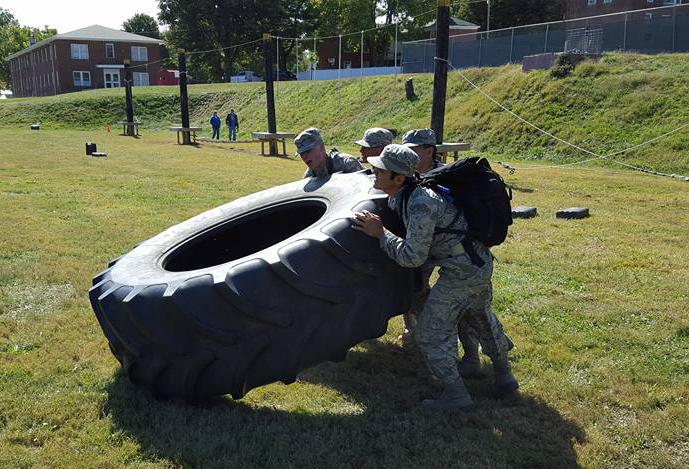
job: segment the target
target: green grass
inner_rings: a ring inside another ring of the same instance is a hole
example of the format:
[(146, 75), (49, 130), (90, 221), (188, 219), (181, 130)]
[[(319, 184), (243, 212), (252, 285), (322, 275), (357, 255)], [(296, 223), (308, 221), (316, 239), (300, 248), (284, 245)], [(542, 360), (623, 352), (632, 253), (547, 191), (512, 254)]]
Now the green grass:
[[(515, 188), (514, 204), (538, 206), (539, 218), (516, 221), (505, 244), (496, 248), (495, 309), (516, 344), (511, 360), (522, 387), (522, 398), (504, 403), (490, 398), (490, 382), (467, 382), (481, 408), (471, 416), (427, 415), (416, 409), (419, 398), (433, 390), (419, 357), (404, 353), (395, 341), (402, 323), (394, 317), (385, 337), (356, 346), (342, 364), (324, 364), (303, 372), (294, 385), (274, 384), (253, 390), (237, 403), (226, 397), (199, 407), (157, 402), (124, 379), (92, 312), (87, 297), (90, 280), (110, 260), (175, 223), (243, 195), (299, 178), (304, 170), (300, 160), (257, 157), (258, 144), (177, 146), (173, 134), (150, 133), (137, 140), (96, 130), (43, 130), (34, 133), (24, 127), (0, 129), (0, 210), (4, 228), (0, 234), (0, 467), (25, 468), (333, 467), (338, 468), (421, 467), (550, 468), (687, 467), (689, 463), (689, 296), (687, 183), (608, 169), (524, 169), (504, 176)], [(558, 207), (589, 206), (593, 216), (580, 222), (554, 219)], [(91, 139), (111, 156), (99, 159), (85, 157), (83, 145)]]
[[(689, 54), (651, 55), (605, 54), (600, 61), (581, 63), (568, 78), (556, 80), (546, 71), (523, 73), (519, 65), (465, 70), (466, 75), (499, 101), (525, 118), (566, 140), (598, 153), (609, 154), (654, 138), (689, 122)], [(410, 103), (404, 96), (404, 75), (318, 82), (280, 82), (276, 84), (276, 111), (279, 130), (298, 132), (311, 125), (323, 129), (328, 140), (339, 145), (359, 139), (366, 127), (383, 126), (403, 132), (410, 128), (429, 126), (432, 97), (432, 75), (415, 75), (415, 86), (419, 99)], [(480, 95), (455, 72), (449, 74), (445, 132), (445, 141), (468, 141), (477, 149), (502, 157), (572, 161), (589, 156), (556, 142), (516, 120)], [(28, 125), (39, 120), (46, 128), (102, 129), (125, 117), (124, 90), (95, 90), (54, 97), (10, 100), (0, 103), (0, 126)], [(267, 129), (264, 83), (240, 84), (194, 85), (189, 88), (191, 124), (203, 126), (210, 137), (208, 121), (211, 111), (218, 110), (224, 115), (232, 108), (238, 110), (241, 122), (240, 138), (248, 138), (251, 131)], [(159, 130), (180, 122), (178, 87), (148, 87), (134, 89), (136, 115), (146, 126), (144, 131)], [(618, 158), (628, 162), (661, 171), (689, 173), (689, 133), (684, 130), (650, 147), (640, 148)]]

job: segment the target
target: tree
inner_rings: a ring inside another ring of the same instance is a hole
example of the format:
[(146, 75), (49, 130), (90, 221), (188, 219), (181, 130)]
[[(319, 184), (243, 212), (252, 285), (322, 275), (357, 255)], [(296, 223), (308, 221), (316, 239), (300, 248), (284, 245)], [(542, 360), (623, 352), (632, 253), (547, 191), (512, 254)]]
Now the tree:
[(11, 85), (11, 78), (9, 64), (4, 58), (28, 47), (32, 38), (38, 42), (57, 34), (57, 31), (46, 26), (42, 29), (38, 28), (21, 26), (9, 10), (0, 8), (0, 88), (5, 88)]
[(134, 16), (123, 22), (122, 26), (124, 31), (158, 39), (160, 38), (160, 33), (158, 25), (154, 18), (146, 14), (140, 13), (136, 13)]
[[(491, 0), (491, 12), (490, 24), (491, 30), (545, 22), (563, 20), (566, 4), (565, 0)], [(482, 30), (486, 30), (487, 24), (487, 2), (463, 2), (456, 10), (456, 14), (461, 18), (481, 26)]]

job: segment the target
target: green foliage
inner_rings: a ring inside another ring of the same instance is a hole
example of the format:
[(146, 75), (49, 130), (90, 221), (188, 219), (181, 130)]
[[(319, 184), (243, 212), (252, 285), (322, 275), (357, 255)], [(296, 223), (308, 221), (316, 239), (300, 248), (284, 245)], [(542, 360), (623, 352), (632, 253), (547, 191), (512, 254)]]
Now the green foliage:
[(154, 38), (160, 38), (160, 33), (158, 25), (154, 18), (146, 14), (141, 13), (137, 13), (123, 23), (122, 26), (124, 31)]
[[(491, 0), (491, 11), (490, 26), (491, 30), (523, 25), (562, 20), (564, 17), (566, 0)], [(455, 9), (456, 15), (463, 19), (481, 26), (482, 30), (486, 30), (487, 24), (487, 4), (484, 0), (479, 2), (461, 2), (460, 6)]]
[(559, 79), (564, 78), (570, 75), (575, 68), (578, 61), (573, 58), (572, 54), (567, 53), (563, 53), (558, 55), (553, 66), (550, 71), (551, 77)]
[(11, 86), (11, 77), (9, 63), (4, 58), (30, 46), (30, 38), (34, 39), (38, 42), (56, 34), (56, 30), (46, 26), (42, 29), (38, 28), (21, 26), (11, 13), (10, 11), (0, 7), (0, 88), (5, 88)]

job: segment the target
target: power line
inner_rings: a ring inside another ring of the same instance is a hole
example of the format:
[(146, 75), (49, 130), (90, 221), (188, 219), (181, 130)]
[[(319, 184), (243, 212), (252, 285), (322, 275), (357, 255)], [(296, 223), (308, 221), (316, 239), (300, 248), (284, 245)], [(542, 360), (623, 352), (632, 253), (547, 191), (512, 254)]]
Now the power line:
[(689, 127), (689, 122), (682, 125), (671, 131), (637, 145), (606, 155), (601, 155), (560, 138), (523, 118), (508, 108), (491, 96), (468, 78), (460, 70), (456, 68), (446, 59), (434, 57), (435, 60), (447, 63), (450, 68), (458, 73), (467, 83), (492, 102), (514, 117), (538, 131), (570, 147), (592, 156), (592, 158), (572, 163), (558, 165), (540, 166), (543, 168), (556, 168), (577, 165), (596, 160), (605, 160), (643, 173), (672, 178), (680, 178), (689, 181), (689, 176), (664, 173), (640, 167), (613, 159), (612, 157), (631, 151), (655, 142), (659, 140)]

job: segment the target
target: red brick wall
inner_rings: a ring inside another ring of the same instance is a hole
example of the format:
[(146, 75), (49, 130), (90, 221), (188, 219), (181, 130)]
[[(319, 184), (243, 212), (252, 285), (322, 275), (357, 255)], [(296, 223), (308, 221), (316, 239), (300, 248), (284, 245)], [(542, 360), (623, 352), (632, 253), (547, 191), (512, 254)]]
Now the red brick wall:
[[(141, 46), (147, 48), (148, 57), (146, 62), (131, 62), (131, 72), (149, 73), (149, 85), (157, 85), (160, 63), (137, 67), (145, 63), (158, 61), (161, 57), (161, 46), (154, 44), (146, 44), (125, 42), (62, 40), (55, 40), (47, 45), (39, 47), (21, 56), (11, 60), (12, 86), (17, 97), (50, 95), (85, 89), (81, 87), (75, 87), (72, 71), (89, 71), (91, 76), (91, 85), (88, 89), (105, 87), (103, 67), (98, 69), (97, 65), (122, 65), (124, 59), (131, 59), (131, 46)], [(88, 44), (88, 60), (77, 60), (71, 58), (71, 45), (73, 44)], [(114, 43), (115, 58), (105, 58), (105, 43)], [(120, 70), (121, 78), (124, 79), (124, 71)]]
[(604, 0), (596, 0), (595, 5), (589, 5), (587, 0), (567, 0), (566, 19), (576, 18), (606, 14), (649, 8), (664, 6), (664, 0), (658, 0), (648, 1), (646, 0), (612, 0), (611, 3), (605, 3)]

